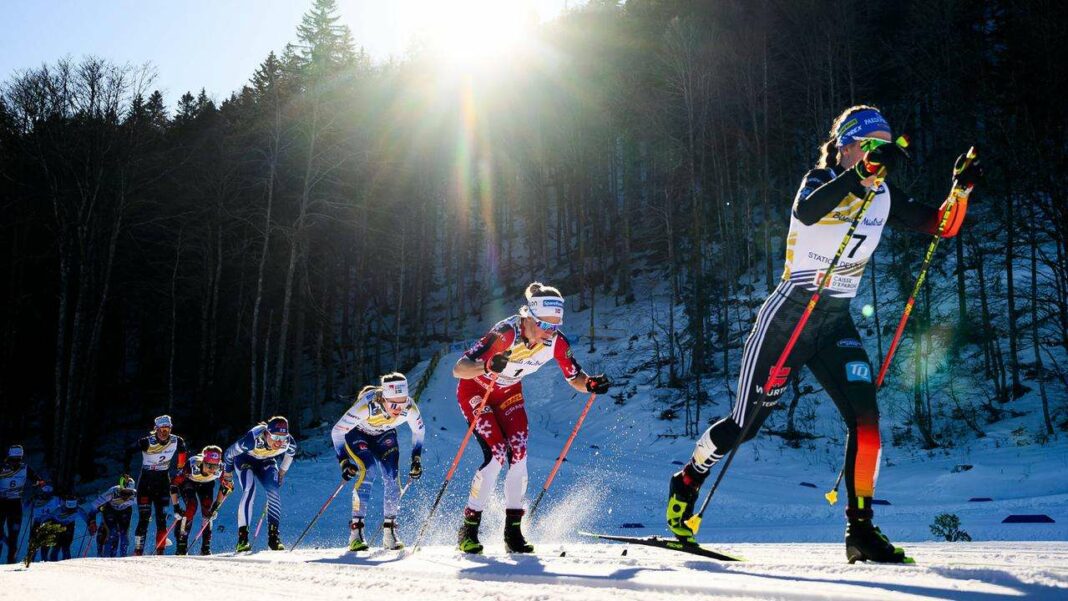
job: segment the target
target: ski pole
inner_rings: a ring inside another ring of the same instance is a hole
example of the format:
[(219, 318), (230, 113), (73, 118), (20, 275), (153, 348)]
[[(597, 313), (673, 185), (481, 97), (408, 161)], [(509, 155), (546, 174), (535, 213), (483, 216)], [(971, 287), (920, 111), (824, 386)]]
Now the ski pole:
[(87, 557), (90, 546), (92, 542), (95, 538), (95, 533), (88, 533), (82, 537), (86, 540), (85, 541), (80, 552), (80, 557), (83, 558)]
[[(403, 499), (403, 497), (408, 489), (415, 480), (410, 479), (400, 488), (400, 493), (398, 498), (398, 502)], [(384, 527), (384, 521), (383, 524), (378, 528), (373, 536), (369, 540), (369, 542), (372, 546), (378, 538), (379, 535), (383, 533)]]
[(256, 528), (254, 532), (253, 541), (257, 541), (263, 524), (267, 513), (267, 506), (265, 505), (261, 514), (258, 520)]
[(839, 472), (834, 485), (831, 490), (823, 495), (830, 505), (836, 504), (838, 497), (838, 489), (844, 475), (845, 467), (844, 464), (842, 468)]
[(180, 522), (184, 521), (184, 518), (176, 518), (168, 528), (162, 538), (157, 540), (155, 547), (157, 554), (161, 547), (165, 547), (167, 539), (174, 529), (176, 525)]
[(218, 506), (209, 518), (203, 521), (202, 525), (198, 531), (191, 544), (197, 542), (209, 525), (211, 525), (218, 515), (219, 511), (224, 503), (229, 498), (229, 494), (225, 494), (222, 498)]
[[(36, 508), (31, 500), (28, 516), (27, 527), (25, 528), (27, 545), (28, 545), (31, 534), (30, 530), (32, 529), (34, 513)], [(20, 531), (18, 539), (16, 540), (15, 555), (17, 557), (22, 548), (23, 537), (22, 536), (22, 531)]]
[(596, 397), (596, 393), (591, 393), (589, 398), (574, 427), (541, 490), (532, 505), (529, 513), (532, 517), (540, 503), (541, 500), (549, 488), (564, 460), (575, 438)]
[(885, 176), (885, 168), (880, 167), (876, 176), (876, 185), (866, 193), (862, 203), (824, 275), (819, 281), (817, 289), (811, 298), (774, 366), (771, 370), (759, 397), (759, 401), (754, 405), (757, 409), (750, 418), (746, 420), (740, 434), (733, 444), (724, 464), (716, 478), (698, 513), (692, 516), (685, 522), (695, 535), (698, 531), (705, 511), (739, 449), (741, 444), (757, 420), (757, 415), (766, 400), (774, 382), (781, 372), (802, 331), (818, 302), (823, 289), (832, 280), (833, 272), (860, 222), (874, 198), (878, 184)]
[(344, 487), (347, 482), (343, 478), (335, 490), (329, 497), (301, 534), (300, 536), (289, 550), (292, 551), (300, 544), (308, 532)]
[(456, 470), (482, 411), (492, 393), (496, 389), (497, 374), (490, 374), (491, 382), (477, 407), (473, 410), (470, 424), (458, 450), (446, 475), (443, 483), (417, 536), (412, 548), (413, 553), (417, 550), (425, 532)]
[[(961, 186), (959, 182), (955, 182), (949, 198), (949, 207), (944, 211), (936, 232), (933, 236), (927, 250), (915, 284), (907, 301), (902, 315), (900, 319), (893, 339), (880, 369), (876, 383), (876, 388), (881, 387), (888, 369), (904, 331), (906, 325), (915, 304), (915, 300), (925, 280), (926, 274), (934, 254), (939, 244), (951, 213), (950, 209), (961, 200), (967, 199), (973, 188), (972, 184)], [(974, 162), (978, 156), (974, 145), (966, 153), (964, 163), (955, 171), (958, 175)]]

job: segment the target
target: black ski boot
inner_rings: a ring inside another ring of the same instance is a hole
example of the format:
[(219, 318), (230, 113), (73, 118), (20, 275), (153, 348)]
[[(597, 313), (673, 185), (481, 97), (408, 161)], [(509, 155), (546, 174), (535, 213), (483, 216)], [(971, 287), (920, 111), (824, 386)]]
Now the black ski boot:
[(847, 559), (850, 564), (860, 561), (867, 561), (883, 563), (914, 563), (913, 559), (906, 556), (904, 550), (891, 544), (888, 538), (868, 519), (861, 519), (848, 521), (845, 538)]
[(704, 478), (696, 479), (687, 466), (673, 475), (669, 485), (669, 495), (666, 512), (667, 526), (680, 541), (688, 543), (695, 543), (693, 529), (686, 523), (692, 516), (697, 500), (700, 486)]
[(211, 555), (211, 542), (212, 530), (210, 524), (203, 532), (200, 553), (202, 556), (206, 556)]
[(478, 533), (481, 520), (482, 512), (469, 509), (465, 509), (463, 524), (460, 528), (458, 534), (458, 547), (462, 552), (472, 554), (481, 554), (483, 550), (483, 545), (479, 542)]
[(511, 553), (533, 553), (535, 547), (527, 542), (521, 530), (521, 525), (522, 519), (525, 513), (524, 509), (506, 509), (506, 516), (504, 534), (504, 538), (507, 550)]
[(275, 551), (280, 551), (285, 550), (284, 544), (281, 541), (278, 526), (274, 524), (268, 524), (268, 548)]
[(236, 548), (236, 552), (247, 552), (251, 551), (251, 546), (249, 542), (249, 537), (248, 526), (240, 526), (238, 529), (238, 540)]
[(188, 541), (188, 536), (179, 536), (176, 542), (176, 546), (175, 555), (187, 555)]

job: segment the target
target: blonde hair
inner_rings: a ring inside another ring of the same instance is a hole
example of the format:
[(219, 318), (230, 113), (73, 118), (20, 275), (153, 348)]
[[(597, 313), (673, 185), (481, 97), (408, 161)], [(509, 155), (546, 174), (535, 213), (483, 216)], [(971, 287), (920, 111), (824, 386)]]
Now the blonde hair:
[(816, 168), (825, 169), (838, 164), (836, 156), (837, 150), (837, 135), (842, 125), (854, 113), (863, 110), (880, 110), (876, 107), (871, 105), (860, 104), (847, 108), (838, 115), (833, 122), (829, 132), (829, 139), (821, 145), (820, 152), (820, 156), (817, 162)]
[(563, 295), (557, 288), (535, 281), (528, 285), (524, 294), (528, 302), (533, 298), (539, 296), (554, 296), (562, 299)]

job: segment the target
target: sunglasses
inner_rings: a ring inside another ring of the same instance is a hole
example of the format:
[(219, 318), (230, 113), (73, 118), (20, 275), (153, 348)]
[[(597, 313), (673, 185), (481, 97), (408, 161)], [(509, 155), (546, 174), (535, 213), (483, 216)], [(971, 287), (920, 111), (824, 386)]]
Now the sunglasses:
[(560, 331), (562, 324), (556, 324), (548, 322), (543, 321), (531, 314), (530, 317), (534, 322), (537, 327), (542, 330), (551, 333), (555, 333)]
[(288, 440), (288, 434), (277, 434), (269, 433), (269, 438), (274, 441), (279, 442), (283, 442)]

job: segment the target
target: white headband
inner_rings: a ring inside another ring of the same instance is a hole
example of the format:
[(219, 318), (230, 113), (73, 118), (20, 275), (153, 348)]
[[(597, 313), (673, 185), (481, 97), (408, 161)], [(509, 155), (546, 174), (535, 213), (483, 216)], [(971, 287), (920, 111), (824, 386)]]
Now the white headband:
[(534, 316), (539, 318), (550, 317), (558, 317), (563, 324), (564, 308), (564, 300), (556, 296), (536, 296), (528, 299), (527, 307), (529, 312)]
[(407, 398), (409, 391), (407, 379), (387, 382), (382, 384), (383, 398)]

